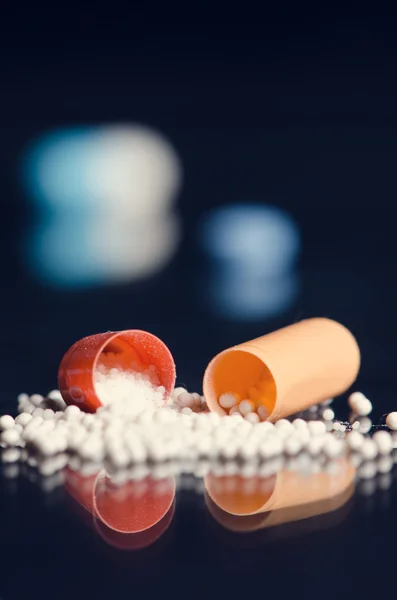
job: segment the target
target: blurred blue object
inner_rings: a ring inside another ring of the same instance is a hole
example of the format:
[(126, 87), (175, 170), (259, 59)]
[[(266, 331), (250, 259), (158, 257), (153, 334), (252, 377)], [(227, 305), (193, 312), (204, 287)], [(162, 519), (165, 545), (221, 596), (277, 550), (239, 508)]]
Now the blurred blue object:
[(300, 287), (300, 281), (296, 271), (297, 258), (300, 250), (300, 237), (298, 227), (290, 215), (278, 208), (261, 204), (235, 204), (214, 209), (204, 217), (199, 230), (201, 246), (210, 262), (205, 289), (206, 302), (210, 305), (210, 310), (223, 317), (244, 320), (256, 320), (277, 316), (289, 309), (297, 298)]
[(173, 147), (163, 135), (150, 128), (137, 124), (109, 125), (62, 129), (47, 133), (32, 142), (22, 158), (22, 179), (26, 195), (34, 200), (41, 212), (67, 212), (117, 214), (123, 217), (147, 218), (165, 214), (171, 209), (180, 186), (182, 169), (180, 161)]
[(163, 268), (172, 257), (178, 246), (180, 239), (180, 220), (172, 214), (157, 221), (133, 222), (103, 219), (77, 218), (73, 215), (60, 218), (44, 218), (35, 223), (25, 239), (23, 247), (23, 258), (29, 270), (39, 280), (52, 286), (60, 287), (79, 288), (112, 283), (132, 281), (153, 275)]
[(86, 126), (78, 128), (62, 129), (50, 132), (31, 143), (22, 159), (22, 178), (23, 186), (28, 197), (32, 198), (41, 209), (58, 211), (64, 209), (81, 212), (94, 209), (95, 198), (90, 193), (87, 177), (87, 161), (95, 143), (95, 128)]
[(22, 181), (27, 196), (34, 201), (36, 209), (33, 224), (24, 245), (23, 251), (25, 263), (38, 279), (52, 285), (71, 287), (79, 287), (107, 283), (129, 281), (153, 275), (166, 265), (175, 251), (180, 240), (180, 221), (175, 214), (173, 204), (180, 185), (182, 169), (179, 158), (171, 145), (163, 135), (143, 125), (129, 123), (62, 129), (46, 133), (32, 143), (22, 158)]
[(242, 204), (230, 205), (215, 209), (204, 217), (200, 230), (200, 238), (201, 244), (208, 257), (214, 261), (222, 264), (224, 268), (249, 270), (277, 277), (293, 268), (300, 249), (300, 237), (298, 228), (291, 216), (287, 213), (276, 207), (258, 204)]
[(213, 271), (205, 287), (206, 291), (206, 300), (210, 305), (211, 310), (220, 317), (229, 318), (245, 321), (253, 321), (278, 316), (291, 308), (298, 296), (300, 289), (300, 281), (298, 275), (294, 273), (288, 274), (278, 277), (265, 278), (261, 277), (251, 277), (243, 273), (225, 272), (220, 268)]

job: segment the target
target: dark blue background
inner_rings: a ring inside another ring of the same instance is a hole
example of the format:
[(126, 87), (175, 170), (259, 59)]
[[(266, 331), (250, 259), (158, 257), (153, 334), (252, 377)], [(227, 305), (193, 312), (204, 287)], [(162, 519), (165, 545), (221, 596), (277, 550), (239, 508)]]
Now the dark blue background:
[[(397, 318), (396, 250), (397, 146), (397, 50), (393, 14), (336, 13), (323, 7), (305, 12), (303, 8), (257, 9), (212, 6), (209, 12), (190, 4), (172, 9), (168, 4), (118, 7), (112, 4), (74, 7), (55, 3), (39, 10), (36, 5), (9, 5), (1, 25), (0, 160), (1, 207), (0, 238), (1, 287), (0, 294), (0, 333), (1, 411), (14, 410), (16, 393), (43, 392), (56, 386), (56, 370), (63, 353), (74, 340), (94, 332), (136, 327), (153, 331), (168, 344), (175, 357), (179, 380), (198, 390), (204, 368), (212, 356), (221, 349), (304, 317), (327, 316), (341, 321), (353, 330), (362, 348), (363, 363), (358, 385), (374, 402), (376, 416), (396, 408)], [(2, 511), (6, 524), (3, 570), (12, 576), (4, 594), (5, 600), (31, 595), (51, 598), (116, 597), (173, 595), (250, 593), (326, 597), (384, 591), (383, 579), (393, 575), (391, 538), (397, 525), (392, 505), (362, 499), (342, 527), (267, 544), (263, 540), (252, 548), (241, 547), (241, 560), (202, 527), (203, 515), (193, 502), (183, 503), (162, 554), (141, 564), (136, 554), (120, 561), (97, 547), (97, 540), (80, 531), (64, 506), (49, 509), (25, 483), (15, 496), (4, 490)], [(181, 251), (162, 274), (144, 283), (94, 291), (64, 292), (44, 289), (23, 270), (18, 253), (20, 235), (32, 215), (18, 184), (18, 159), (26, 143), (45, 129), (73, 123), (130, 121), (144, 122), (166, 133), (182, 157), (185, 181), (179, 200), (185, 234)], [(264, 201), (289, 210), (301, 228), (303, 249), (300, 266), (303, 284), (301, 296), (292, 309), (276, 319), (241, 324), (215, 318), (205, 308), (197, 290), (204, 265), (196, 246), (196, 221), (210, 206), (253, 199)], [(56, 583), (64, 590), (58, 595), (51, 586)]]

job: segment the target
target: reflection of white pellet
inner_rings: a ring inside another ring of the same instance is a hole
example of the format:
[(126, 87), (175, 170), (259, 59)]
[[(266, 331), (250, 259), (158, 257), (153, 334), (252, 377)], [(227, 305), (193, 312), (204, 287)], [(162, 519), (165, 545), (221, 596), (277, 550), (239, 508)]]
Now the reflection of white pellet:
[(4, 431), (1, 435), (1, 442), (8, 446), (15, 446), (19, 443), (20, 439), (20, 432), (14, 427), (15, 428), (8, 429)]
[(351, 450), (358, 450), (362, 447), (364, 440), (364, 436), (360, 433), (357, 431), (353, 431), (347, 435), (347, 443), (349, 446)]
[(386, 455), (380, 457), (377, 464), (378, 472), (382, 473), (386, 473), (390, 472), (393, 467), (393, 460), (390, 455)]
[(383, 455), (388, 454), (392, 451), (393, 447), (393, 441), (391, 435), (386, 431), (378, 431), (373, 435), (373, 439), (377, 446), (379, 453)]
[(374, 440), (370, 439), (364, 439), (364, 441), (360, 449), (361, 453), (363, 456), (365, 460), (369, 460), (370, 461), (377, 457), (378, 452), (378, 448), (377, 445)]

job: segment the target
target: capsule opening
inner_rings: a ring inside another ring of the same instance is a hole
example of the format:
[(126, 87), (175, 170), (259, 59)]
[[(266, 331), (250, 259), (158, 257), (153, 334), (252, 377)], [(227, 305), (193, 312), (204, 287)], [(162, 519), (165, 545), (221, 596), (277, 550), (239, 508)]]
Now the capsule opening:
[(94, 369), (103, 367), (107, 370), (114, 368), (122, 370), (131, 370), (139, 372), (143, 370), (146, 366), (140, 357), (136, 347), (128, 341), (128, 337), (122, 334), (118, 334), (107, 342), (101, 350), (97, 357), (94, 365)]
[(220, 414), (228, 414), (220, 405), (219, 400), (222, 394), (234, 394), (239, 400), (248, 399), (253, 403), (256, 410), (263, 406), (266, 411), (261, 413), (261, 420), (265, 420), (273, 412), (276, 402), (277, 391), (274, 379), (269, 369), (259, 357), (247, 351), (239, 349), (229, 349), (216, 356), (209, 365), (204, 376), (203, 391), (210, 409)]
[[(172, 355), (166, 345), (157, 337), (147, 332), (138, 330), (127, 330), (116, 333), (106, 341), (100, 349), (95, 359), (93, 367), (94, 379), (96, 371), (101, 369), (108, 374), (113, 369), (121, 371), (131, 371), (148, 375), (153, 386), (164, 386), (166, 398), (171, 392), (175, 382), (175, 367)], [(97, 385), (94, 380), (94, 386), (98, 394)]]

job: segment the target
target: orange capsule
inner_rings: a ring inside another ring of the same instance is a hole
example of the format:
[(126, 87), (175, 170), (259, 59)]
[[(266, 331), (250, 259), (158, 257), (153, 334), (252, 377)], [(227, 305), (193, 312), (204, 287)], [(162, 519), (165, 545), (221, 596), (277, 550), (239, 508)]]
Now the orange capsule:
[(100, 333), (86, 337), (76, 342), (66, 353), (61, 361), (58, 373), (58, 382), (60, 391), (64, 400), (68, 404), (77, 404), (84, 410), (93, 412), (103, 404), (95, 392), (94, 373), (98, 365), (102, 364), (109, 369), (113, 367), (142, 371), (153, 365), (160, 384), (165, 388), (165, 402), (174, 387), (176, 375), (174, 360), (167, 346), (158, 338), (152, 334), (141, 330), (123, 330), (125, 331)]
[[(219, 405), (218, 398), (225, 392), (236, 393), (245, 398), (250, 393), (255, 396), (255, 403), (260, 402), (269, 412), (269, 420), (274, 421), (305, 409), (314, 404), (343, 393), (355, 381), (360, 365), (360, 352), (355, 338), (344, 326), (332, 320), (324, 318), (314, 318), (299, 322), (259, 338), (246, 342), (223, 351), (214, 358), (207, 367), (203, 381), (203, 392), (209, 409), (220, 414), (225, 414), (224, 409)], [(260, 390), (260, 395), (256, 396), (254, 389)]]

